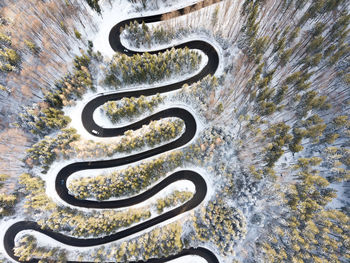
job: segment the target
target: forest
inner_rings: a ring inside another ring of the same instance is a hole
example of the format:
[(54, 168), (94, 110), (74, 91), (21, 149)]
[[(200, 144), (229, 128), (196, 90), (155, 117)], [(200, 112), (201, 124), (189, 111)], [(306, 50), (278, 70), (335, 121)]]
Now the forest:
[[(46, 0), (5, 0), (0, 3), (0, 189), (0, 225), (1, 229), (0, 262), (24, 262), (34, 259), (40, 262), (119, 262), (142, 261), (176, 255), (187, 249), (202, 247), (210, 250), (219, 263), (282, 262), (348, 262), (350, 258), (350, 213), (349, 209), (350, 147), (350, 27), (349, 0), (221, 0), (190, 1), (186, 0)], [(205, 183), (205, 189), (171, 188), (134, 206), (103, 209), (74, 206), (61, 199), (54, 182), (57, 174), (70, 165), (81, 165), (83, 169), (72, 171), (64, 186), (72, 200), (99, 203), (131, 198), (148, 191), (176, 171), (189, 170), (198, 173)], [(35, 231), (19, 232), (10, 253), (4, 249), (7, 241), (3, 237), (14, 221), (36, 222), (41, 230), (82, 239), (99, 239), (156, 219), (183, 205), (190, 204), (202, 193), (204, 199), (187, 211), (131, 236), (86, 249), (50, 241)], [(125, 98), (105, 100), (95, 108), (101, 122), (96, 121), (94, 113), (88, 127), (84, 123), (83, 108), (92, 100), (120, 93), (128, 94)], [(123, 49), (111, 51), (108, 34), (114, 25), (129, 18), (119, 32)], [(180, 108), (189, 115), (153, 119), (148, 117), (175, 108)], [(193, 42), (208, 43), (213, 49), (192, 49), (177, 45)], [(193, 76), (197, 79), (167, 93), (160, 90), (167, 84), (185, 83)], [(102, 170), (100, 163), (129, 159), (139, 159)], [(130, 124), (131, 129), (113, 137), (104, 136), (112, 129)], [(153, 14), (162, 14), (156, 23), (134, 19)], [(160, 88), (154, 95), (132, 96), (137, 92)], [(177, 147), (162, 151), (166, 145), (177, 140), (184, 143)], [(133, 124), (148, 118), (147, 123), (135, 129)], [(106, 48), (98, 48), (102, 33)], [(219, 61), (211, 61), (215, 52)]]
[(148, 54), (147, 52), (141, 55), (137, 54), (131, 57), (124, 54), (122, 55), (116, 55), (109, 66), (108, 71), (106, 74), (105, 84), (117, 87), (121, 86), (121, 82), (125, 85), (129, 84), (152, 83), (162, 80), (166, 80), (176, 75), (193, 72), (198, 68), (201, 61), (201, 56), (195, 51), (190, 50), (186, 47), (185, 49), (171, 49), (157, 55)]
[(137, 98), (133, 97), (129, 98), (124, 98), (118, 102), (114, 101), (110, 101), (104, 104), (101, 110), (111, 121), (114, 124), (121, 120), (125, 118), (139, 117), (142, 114), (146, 112), (153, 112), (157, 106), (165, 100), (159, 93), (151, 98), (146, 98), (145, 96), (141, 96)]

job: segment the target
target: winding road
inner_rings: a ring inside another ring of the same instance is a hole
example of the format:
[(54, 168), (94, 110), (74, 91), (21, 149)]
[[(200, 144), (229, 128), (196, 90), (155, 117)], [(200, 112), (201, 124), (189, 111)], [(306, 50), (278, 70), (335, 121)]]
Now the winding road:
[[(13, 260), (20, 261), (13, 253), (15, 236), (23, 230), (34, 230), (42, 233), (60, 242), (71, 246), (86, 247), (100, 245), (120, 239), (142, 231), (194, 208), (204, 200), (207, 192), (207, 184), (200, 174), (189, 170), (181, 170), (170, 175), (153, 187), (139, 195), (124, 199), (109, 201), (80, 200), (69, 194), (66, 184), (69, 176), (78, 171), (115, 167), (136, 162), (180, 147), (191, 141), (196, 134), (197, 126), (194, 116), (184, 108), (173, 107), (156, 113), (139, 121), (123, 127), (113, 128), (103, 128), (96, 124), (93, 118), (94, 111), (100, 106), (109, 101), (115, 101), (127, 97), (148, 96), (179, 89), (186, 83), (190, 85), (200, 80), (209, 74), (214, 75), (218, 67), (219, 57), (214, 47), (205, 41), (196, 40), (187, 42), (174, 46), (174, 48), (187, 48), (200, 50), (208, 56), (208, 63), (198, 74), (186, 80), (173, 84), (147, 89), (114, 93), (97, 97), (86, 104), (82, 113), (82, 122), (85, 129), (95, 136), (110, 137), (122, 135), (125, 131), (138, 129), (151, 121), (169, 117), (176, 117), (182, 119), (185, 124), (185, 131), (180, 137), (173, 141), (161, 146), (136, 154), (121, 158), (102, 161), (73, 163), (62, 168), (57, 175), (55, 184), (56, 190), (60, 198), (71, 205), (89, 208), (99, 209), (127, 207), (142, 202), (151, 197), (173, 182), (180, 180), (189, 180), (195, 185), (195, 194), (190, 200), (178, 207), (151, 219), (135, 225), (129, 228), (104, 237), (83, 239), (64, 235), (48, 229), (43, 230), (36, 222), (28, 221), (21, 221), (14, 224), (7, 229), (3, 239), (5, 250)], [(162, 21), (162, 14), (128, 19), (117, 24), (110, 30), (109, 42), (114, 51), (130, 56), (144, 53), (131, 50), (122, 45), (120, 38), (121, 30), (127, 24), (134, 21), (148, 23)], [(149, 259), (147, 263), (164, 262), (187, 255), (198, 255), (210, 263), (219, 263), (217, 257), (208, 249), (199, 247), (186, 249), (176, 255), (158, 259)], [(197, 4), (177, 10), (176, 15), (182, 15), (199, 8)], [(201, 8), (212, 3), (204, 0)], [(166, 51), (165, 50), (150, 51), (151, 54)], [(39, 262), (38, 258), (27, 262)], [(98, 135), (94, 134), (92, 130), (98, 131)], [(76, 261), (67, 261), (73, 263)]]

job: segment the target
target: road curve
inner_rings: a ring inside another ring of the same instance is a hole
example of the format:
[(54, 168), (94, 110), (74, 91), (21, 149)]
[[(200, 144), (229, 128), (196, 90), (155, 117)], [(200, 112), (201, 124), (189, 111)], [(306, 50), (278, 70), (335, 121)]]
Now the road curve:
[[(93, 121), (93, 113), (98, 107), (108, 101), (114, 101), (126, 97), (150, 96), (159, 93), (167, 92), (181, 88), (184, 83), (190, 85), (200, 80), (209, 74), (214, 75), (219, 65), (219, 58), (215, 48), (205, 41), (195, 40), (177, 45), (173, 48), (187, 48), (200, 50), (208, 56), (208, 64), (196, 75), (186, 80), (172, 84), (149, 89), (121, 92), (100, 96), (87, 103), (82, 112), (82, 122), (85, 129), (93, 135), (103, 137), (111, 137), (121, 135), (128, 130), (135, 130), (152, 121), (168, 117), (179, 117), (185, 122), (185, 131), (179, 138), (164, 145), (140, 153), (117, 159), (101, 161), (73, 163), (62, 168), (57, 175), (55, 184), (56, 190), (61, 199), (70, 204), (83, 207), (99, 209), (127, 207), (141, 202), (151, 197), (173, 182), (180, 180), (189, 180), (195, 185), (195, 194), (190, 200), (180, 206), (161, 215), (133, 226), (129, 228), (104, 237), (86, 239), (67, 236), (48, 229), (41, 229), (37, 222), (25, 221), (17, 222), (8, 228), (4, 236), (4, 247), (9, 256), (15, 260), (20, 261), (13, 253), (15, 236), (23, 230), (34, 230), (42, 233), (64, 244), (80, 247), (86, 247), (100, 245), (120, 239), (142, 231), (194, 208), (202, 202), (207, 192), (207, 186), (205, 180), (198, 173), (188, 170), (182, 170), (172, 174), (150, 189), (138, 195), (129, 198), (112, 201), (102, 201), (80, 200), (69, 194), (66, 184), (68, 177), (75, 172), (85, 170), (107, 168), (128, 164), (178, 148), (189, 142), (194, 137), (197, 128), (195, 119), (191, 113), (182, 108), (170, 108), (156, 113), (139, 121), (123, 127), (113, 128), (102, 128)], [(120, 34), (125, 25), (133, 21), (149, 23), (161, 21), (163, 13), (158, 15), (128, 19), (116, 24), (110, 31), (109, 40), (111, 47), (116, 51), (130, 56), (144, 53), (131, 50), (123, 46), (120, 40)], [(219, 263), (217, 257), (208, 249), (199, 247), (186, 249), (177, 254), (165, 258), (149, 259), (146, 263), (153, 263), (164, 262), (188, 255), (198, 255), (210, 263)], [(176, 11), (176, 15), (183, 15), (196, 9), (197, 5), (193, 5)], [(201, 7), (209, 5), (212, 1), (203, 1)], [(166, 51), (165, 49), (148, 52), (152, 54)], [(92, 133), (92, 129), (98, 131), (98, 135)], [(27, 262), (39, 262), (38, 258)], [(67, 262), (76, 263), (74, 261)]]

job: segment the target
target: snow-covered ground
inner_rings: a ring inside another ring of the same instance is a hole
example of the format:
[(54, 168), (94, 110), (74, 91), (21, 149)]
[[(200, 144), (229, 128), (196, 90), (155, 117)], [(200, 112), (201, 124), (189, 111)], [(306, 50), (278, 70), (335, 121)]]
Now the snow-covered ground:
[[(56, 176), (61, 169), (69, 164), (76, 162), (84, 161), (85, 160), (77, 159), (55, 161), (51, 166), (47, 173), (43, 174), (38, 172), (38, 175), (45, 181), (46, 189), (46, 194), (56, 202), (59, 204), (66, 206), (71, 206), (59, 198), (55, 189), (55, 184)], [(156, 155), (147, 159), (141, 160), (137, 162), (113, 168), (103, 169), (97, 169), (80, 171), (73, 174), (71, 176), (68, 180), (68, 182), (73, 179), (85, 176), (96, 176), (105, 173), (105, 174), (112, 173), (125, 168), (129, 166), (136, 166), (145, 161), (146, 160), (150, 160), (158, 158), (159, 155)], [(163, 195), (166, 195), (170, 193), (172, 188), (165, 188), (168, 189), (161, 194), (160, 196), (161, 192), (152, 198), (158, 198)], [(116, 156), (112, 156), (111, 159), (114, 158), (122, 156), (120, 155), (126, 156), (131, 154), (124, 153), (118, 154)], [(186, 184), (182, 184), (182, 189), (188, 187), (188, 183), (186, 180)], [(149, 200), (141, 205), (146, 205), (153, 200), (149, 199)], [(178, 149), (183, 148), (190, 144), (191, 144), (192, 140), (190, 142)], [(170, 173), (183, 169), (184, 168), (180, 167), (175, 170)], [(212, 182), (207, 181), (209, 188)], [(86, 208), (76, 207), (78, 209), (84, 210)], [(199, 128), (203, 129), (204, 125), (202, 124)], [(157, 182), (150, 186), (151, 187), (157, 183)], [(198, 137), (198, 131), (196, 135)], [(192, 169), (196, 171), (196, 168)]]
[[(66, 250), (68, 255), (68, 258), (76, 258), (83, 253), (91, 252), (92, 249), (97, 247), (72, 247), (59, 242), (41, 233), (31, 230), (25, 230), (27, 231), (23, 231), (16, 236), (16, 238), (15, 242), (17, 243), (23, 236), (28, 235), (28, 234), (33, 236), (37, 239), (37, 243), (39, 247), (53, 248), (58, 247)], [(207, 261), (203, 258), (198, 256), (192, 255), (187, 255), (189, 256), (184, 256), (167, 262), (171, 263), (206, 263)], [(12, 221), (13, 224), (16, 221)], [(12, 262), (13, 260), (9, 258)], [(0, 250), (1, 252), (1, 247)]]
[[(175, 76), (165, 81), (160, 81), (155, 83), (149, 84), (128, 85), (127, 87), (121, 88), (116, 91), (107, 91), (102, 93), (105, 95), (111, 94), (119, 92), (148, 89), (180, 82), (184, 80), (188, 79), (196, 75), (206, 66), (208, 62), (208, 58), (202, 51), (195, 50), (200, 54), (202, 58), (201, 62), (197, 70), (194, 71), (194, 72), (182, 74), (178, 76)], [(103, 113), (102, 109), (103, 105), (99, 106), (94, 112), (93, 117), (94, 121), (100, 126), (104, 128), (111, 128), (120, 127), (128, 124), (129, 121), (124, 119), (119, 124), (113, 124), (107, 116)], [(169, 108), (169, 105), (162, 104), (154, 111), (160, 111), (166, 108)], [(140, 120), (147, 116), (149, 116), (149, 112), (146, 112), (133, 121)], [(66, 109), (67, 115), (71, 111), (75, 111), (74, 106)], [(162, 93), (162, 95), (169, 95), (178, 92), (177, 90), (165, 93)], [(101, 87), (99, 87), (99, 90), (105, 90)], [(98, 94), (94, 96), (97, 97), (102, 94)], [(88, 99), (87, 102), (91, 100), (92, 99)], [(83, 104), (81, 111), (84, 106)], [(161, 106), (164, 105), (164, 107)]]
[(327, 208), (334, 209), (338, 209), (345, 206), (345, 200), (348, 201), (349, 201), (347, 195), (348, 194), (349, 194), (347, 189), (346, 182), (341, 182), (337, 183), (333, 183), (329, 185), (329, 188), (333, 189), (336, 191), (337, 197), (332, 200), (331, 202), (326, 205)]
[[(159, 192), (152, 197), (138, 204), (132, 205), (127, 208), (119, 209), (121, 210), (137, 208), (143, 207), (147, 207), (148, 205), (155, 204), (157, 199), (164, 198), (169, 195), (173, 192), (177, 190), (180, 191), (189, 191), (194, 193), (195, 191), (195, 187), (192, 182), (185, 180), (179, 180), (164, 188)], [(113, 197), (106, 200), (104, 201), (109, 201), (125, 199), (132, 197), (133, 196), (124, 196), (120, 197)], [(155, 183), (145, 189), (137, 194), (135, 195), (138, 195), (150, 189), (159, 182), (155, 182)], [(169, 175), (175, 172), (176, 171), (173, 171), (167, 175), (163, 176), (165, 178)], [(97, 200), (93, 198), (88, 198), (84, 200), (93, 200)], [(70, 180), (73, 180), (73, 178), (69, 178), (68, 181), (68, 185)], [(84, 209), (87, 211), (91, 211), (91, 209)], [(91, 176), (90, 172), (88, 176)], [(118, 209), (112, 209), (115, 210), (120, 210)], [(80, 207), (75, 207), (78, 208), (82, 208)], [(81, 175), (84, 176), (84, 174)], [(177, 169), (180, 170), (182, 169)], [(105, 172), (104, 170), (103, 173)]]
[[(129, 2), (125, 0), (114, 0), (112, 6), (105, 0), (101, 17), (93, 13), (100, 29), (96, 32), (91, 31), (87, 37), (93, 40), (95, 49), (101, 51), (104, 56), (111, 57), (114, 53), (108, 42), (109, 31), (115, 24), (127, 18), (144, 16), (172, 10), (189, 5), (195, 1), (175, 0), (173, 6), (162, 8), (158, 11), (148, 11), (136, 13)], [(97, 87), (97, 93), (88, 92), (75, 106), (63, 109), (72, 120), (71, 127), (75, 127), (83, 139), (105, 142), (113, 142), (116, 138), (99, 138), (88, 133), (81, 124), (81, 112), (86, 103), (101, 93), (108, 94), (116, 91), (107, 91), (101, 87)], [(241, 189), (246, 197), (243, 202), (234, 203), (238, 208), (242, 209), (248, 221), (257, 213), (262, 214), (268, 217), (268, 207), (267, 200), (261, 199)], [(71, 161), (56, 161), (47, 174), (40, 174), (46, 183), (47, 194), (57, 203), (64, 206), (71, 206), (59, 199), (54, 187), (55, 177), (59, 170), (69, 163), (83, 160), (74, 157)], [(250, 225), (245, 239), (235, 247), (240, 252), (236, 255), (239, 260), (245, 261), (250, 255), (249, 251), (264, 228), (264, 221), (260, 224)], [(305, 153), (301, 152), (294, 155), (287, 153), (274, 165), (278, 168), (277, 183), (287, 184), (292, 183), (294, 179), (287, 169), (298, 157), (302, 157)], [(225, 61), (227, 66), (228, 59), (224, 60), (223, 51), (218, 43), (204, 33), (198, 32), (180, 40), (173, 40), (170, 44), (152, 46), (151, 51), (179, 44), (187, 41), (200, 39), (212, 43), (219, 55), (221, 61)], [(153, 112), (157, 112), (170, 107), (181, 107), (191, 112), (196, 118), (198, 128), (195, 138), (184, 147), (196, 140), (205, 127), (203, 119), (188, 105), (166, 98), (166, 102), (159, 105)], [(186, 181), (179, 181), (167, 187), (153, 197), (131, 208), (150, 205), (154, 203), (156, 199), (164, 197), (175, 190), (187, 190), (194, 191), (194, 186)], [(26, 232), (32, 233), (38, 238), (39, 244), (46, 246), (49, 245), (65, 248), (69, 251), (73, 259), (80, 252), (91, 251), (92, 247), (84, 248), (79, 248), (63, 245), (46, 236), (30, 231), (24, 231), (21, 235)], [(185, 167), (178, 167), (175, 171), (183, 169), (191, 169), (202, 174), (208, 185), (208, 193), (205, 199), (197, 209), (203, 208), (215, 193), (214, 188), (218, 180), (206, 171), (197, 167)], [(116, 168), (97, 170), (87, 170), (74, 173), (70, 179), (86, 176), (93, 176), (103, 173), (112, 172), (127, 167), (123, 166)], [(178, 81), (188, 77), (183, 75), (165, 82), (158, 83), (151, 85), (138, 85), (125, 87), (119, 91), (152, 87)], [(94, 115), (94, 120), (103, 127), (116, 127), (97, 109)], [(186, 256), (169, 262), (175, 263), (190, 262), (207, 262), (201, 258), (193, 256)], [(178, 220), (184, 222), (192, 216), (192, 212), (188, 212), (164, 222), (157, 226), (163, 226)], [(329, 186), (336, 190), (339, 196), (344, 196), (347, 190), (342, 183), (334, 183)], [(224, 128), (227, 134), (239, 134), (241, 127), (238, 124), (233, 128), (227, 124)], [(341, 199), (336, 198), (326, 206), (329, 208), (338, 208), (342, 206)], [(220, 62), (217, 74), (223, 74), (224, 63)], [(125, 239), (136, 237), (150, 231), (153, 227)], [(297, 21), (306, 10), (310, 6), (309, 2), (298, 15)], [(271, 85), (277, 87), (280, 77), (272, 79)], [(217, 253), (215, 245), (208, 242), (206, 246)], [(312, 21), (303, 29), (310, 30), (316, 22)], [(232, 258), (219, 258), (221, 262), (232, 262)], [(230, 49), (231, 53), (241, 52), (238, 47)], [(127, 155), (123, 153), (118, 153), (111, 157), (116, 158)], [(273, 121), (284, 121), (284, 116), (281, 115)], [(14, 220), (10, 220), (1, 225), (5, 228)], [(270, 69), (275, 68), (278, 62), (270, 63)], [(174, 95), (179, 91), (173, 91), (165, 95)], [(241, 98), (246, 96), (243, 92), (236, 97)], [(131, 47), (130, 43), (122, 40), (125, 45)], [(131, 166), (138, 165), (141, 161), (131, 164)], [(145, 117), (147, 113), (137, 118), (141, 119)], [(301, 33), (296, 42), (303, 37)], [(138, 51), (150, 51), (142, 48)], [(230, 162), (239, 161), (232, 158)], [(4, 233), (0, 232), (0, 240)], [(77, 209), (84, 210), (85, 208), (77, 207)], [(230, 27), (230, 25), (223, 25), (223, 27)], [(109, 244), (103, 246), (108, 249)], [(274, 47), (272, 45), (267, 53)], [(293, 68), (298, 71), (301, 68)], [(278, 74), (284, 75), (284, 71)], [(242, 105), (234, 105), (238, 108)], [(0, 247), (2, 253), (4, 247)], [(229, 60), (233, 61), (231, 55)], [(234, 155), (234, 148), (231, 155)], [(149, 159), (158, 157), (154, 156)]]
[(102, 16), (98, 16), (97, 14), (93, 14), (94, 18), (98, 25), (99, 29), (97, 33), (93, 32), (86, 37), (91, 40), (92, 38), (95, 49), (100, 51), (104, 56), (111, 58), (115, 53), (110, 46), (108, 38), (109, 37), (109, 33), (113, 26), (122, 21), (134, 17), (147, 16), (162, 13), (164, 13), (182, 8), (198, 2), (198, 0), (178, 0), (173, 1), (172, 6), (167, 6), (161, 3), (159, 10), (151, 10), (138, 12), (134, 12), (132, 5), (129, 1), (125, 0), (114, 0), (111, 6), (106, 0), (102, 5)]
[[(220, 75), (224, 73), (223, 72), (224, 66), (222, 62), (224, 57), (223, 50), (219, 43), (213, 38), (207, 35), (202, 32), (194, 32), (196, 33), (191, 33), (188, 37), (181, 39), (173, 39), (170, 43), (166, 44), (162, 44), (152, 45), (150, 49), (148, 48), (144, 48), (142, 47), (137, 49), (133, 48), (131, 48), (129, 43), (125, 40), (122, 37), (121, 40), (122, 44), (129, 48), (133, 50), (144, 52), (149, 51), (154, 51), (163, 49), (174, 46), (191, 41), (200, 40), (210, 43), (215, 49), (219, 56), (219, 65), (217, 70), (216, 75)], [(162, 22), (158, 22), (156, 23), (151, 23), (153, 24), (157, 24)], [(193, 49), (198, 52), (200, 51), (195, 49)], [(201, 51), (200, 54), (204, 54)], [(203, 60), (203, 55), (202, 58)]]
[(203, 263), (208, 262), (203, 258), (198, 256), (188, 255), (189, 256), (184, 256), (167, 262), (170, 263), (190, 263), (188, 262), (195, 263)]
[[(16, 237), (16, 240), (19, 240), (23, 235), (28, 234), (32, 234), (37, 240), (39, 246), (50, 247), (57, 247), (66, 249), (69, 254), (69, 257), (75, 258), (79, 253), (91, 251), (94, 248), (98, 248), (102, 246), (102, 245), (89, 247), (75, 247), (63, 244), (43, 234), (30, 230), (20, 232)], [(118, 241), (113, 242), (103, 245), (106, 249), (110, 244), (117, 242), (124, 241), (135, 237), (140, 236), (148, 232), (157, 227), (165, 226), (176, 221), (180, 222), (184, 222), (191, 217), (193, 211), (189, 211), (175, 217), (165, 221), (158, 225), (142, 231), (135, 234), (127, 237)], [(204, 206), (205, 207), (208, 201), (212, 198), (214, 194), (214, 190), (212, 186), (214, 185), (214, 178), (203, 169), (196, 167), (186, 167), (186, 169), (192, 170), (197, 172), (201, 174), (207, 183), (208, 188), (207, 195), (199, 207), (194, 209), (200, 209)], [(180, 261), (173, 261), (177, 263), (188, 262), (200, 262), (198, 263), (206, 262), (205, 260), (196, 256), (190, 256), (186, 258), (183, 257), (178, 259)], [(5, 227), (2, 229), (7, 229), (11, 225), (19, 221), (24, 219), (22, 218), (17, 218), (8, 221), (1, 226)], [(162, 190), (162, 194), (167, 194), (167, 192), (174, 189), (179, 190), (177, 187), (172, 189), (170, 188), (163, 192)], [(180, 189), (190, 189), (191, 191), (191, 186), (187, 183), (186, 188), (182, 188), (183, 186), (181, 184)], [(2, 241), (0, 247), (0, 252), (2, 252), (6, 255), (4, 251), (3, 245)], [(1, 232), (0, 235), (0, 239), (3, 239), (3, 235), (6, 234)], [(152, 198), (151, 198), (144, 203), (146, 206)], [(197, 261), (186, 261), (187, 260), (195, 260)], [(192, 184), (192, 190), (195, 187)], [(84, 209), (83, 207), (78, 209)], [(181, 169), (179, 168), (174, 171)]]
[[(100, 30), (87, 32), (83, 37), (93, 40), (95, 50), (99, 50), (105, 57), (113, 57), (114, 51), (109, 47), (108, 37), (110, 29), (117, 23), (127, 18), (143, 16), (159, 13), (159, 11), (149, 11), (137, 13), (132, 13), (133, 8), (129, 2), (125, 0), (116, 0), (111, 7), (107, 1), (103, 2), (102, 17), (91, 11), (91, 14), (97, 23)], [(100, 93), (106, 94), (106, 90), (101, 87), (97, 87), (97, 92), (89, 92), (84, 95), (82, 100), (77, 102), (75, 106), (71, 107), (66, 107), (64, 111), (72, 120), (70, 126), (76, 129), (83, 139), (105, 142), (110, 142), (114, 138), (102, 138), (96, 137), (87, 132), (82, 125), (81, 120), (81, 112), (85, 104)], [(46, 183), (46, 192), (50, 198), (59, 204), (69, 206), (58, 197), (54, 187), (55, 177), (59, 170), (68, 164), (74, 162), (82, 160), (73, 159), (68, 161), (56, 161), (51, 167), (46, 175), (40, 174)], [(70, 255), (76, 255), (80, 252), (86, 251), (90, 251), (92, 247), (84, 248), (78, 248), (65, 245), (35, 231), (23, 231), (18, 235), (17, 240), (26, 233), (33, 234), (38, 240), (38, 244), (44, 246), (51, 246), (64, 248), (70, 251)], [(153, 202), (159, 198), (164, 197), (175, 190), (184, 190), (194, 192), (194, 185), (187, 181), (179, 181), (167, 187), (153, 197), (133, 207), (146, 206)], [(204, 170), (197, 167), (179, 167), (175, 171), (183, 169), (191, 169), (201, 174), (207, 182), (208, 190), (207, 196), (198, 209), (206, 204), (214, 195), (213, 183), (213, 178)], [(170, 107), (181, 107), (189, 111), (195, 116), (197, 123), (197, 132), (195, 136), (185, 147), (198, 138), (198, 134), (204, 129), (205, 125), (196, 115), (192, 109), (186, 105), (173, 102), (173, 103), (159, 107), (157, 111)], [(211, 42), (217, 50), (221, 58), (223, 53), (218, 43), (213, 43), (213, 39), (203, 35), (199, 34), (179, 41), (174, 40), (170, 45), (175, 45), (186, 41), (199, 39)], [(177, 82), (196, 74), (208, 61), (206, 56), (202, 54), (202, 63), (198, 71), (187, 75), (183, 75), (165, 82), (146, 86), (142, 84), (142, 88), (147, 88), (161, 84), (162, 85)], [(162, 13), (187, 6), (199, 1), (193, 0), (187, 1), (183, 0), (177, 2), (172, 5), (160, 9)], [(169, 261), (173, 263), (192, 262), (202, 263), (207, 261), (197, 256), (186, 256), (175, 260)], [(184, 221), (188, 216), (192, 216), (190, 211), (166, 221), (155, 227), (162, 226), (178, 220)], [(12, 224), (24, 218), (19, 217), (14, 218), (1, 223), (2, 229), (6, 229)], [(97, 122), (105, 127), (110, 127), (108, 121), (95, 113), (94, 117)], [(142, 235), (154, 228), (153, 227), (126, 238), (127, 239)], [(141, 87), (141, 85), (120, 89), (120, 91), (130, 89), (136, 89)], [(2, 241), (0, 247), (0, 252), (6, 255)], [(223, 65), (220, 63), (218, 72), (220, 75), (223, 71)], [(95, 170), (87, 172), (91, 175), (100, 171)], [(0, 239), (3, 240), (4, 231), (0, 231)], [(165, 46), (156, 46), (151, 48), (156, 50)], [(74, 177), (86, 173), (86, 171), (77, 173)], [(85, 208), (78, 207), (83, 211)], [(84, 32), (83, 29), (78, 31)], [(120, 167), (116, 169), (124, 168)]]
[[(97, 137), (87, 132), (82, 123), (81, 116), (82, 111), (86, 104), (93, 99), (101, 95), (101, 93), (88, 92), (83, 96), (82, 100), (78, 101), (73, 107), (67, 107), (63, 109), (65, 115), (70, 117), (72, 121), (68, 126), (77, 130), (77, 134), (81, 135), (81, 139), (89, 140), (93, 140), (93, 141), (106, 143), (115, 141), (115, 137)], [(197, 124), (197, 132), (194, 138), (189, 143), (196, 139), (198, 133), (204, 129), (204, 124), (197, 115), (195, 111), (190, 107), (182, 103), (176, 102), (170, 102), (165, 105), (161, 104), (154, 113), (162, 110), (166, 108), (175, 107), (182, 108), (188, 111), (195, 117)], [(102, 127), (114, 127), (116, 126), (106, 126), (111, 124), (106, 115), (101, 117), (96, 117), (96, 119)], [(106, 92), (102, 94), (107, 94)]]

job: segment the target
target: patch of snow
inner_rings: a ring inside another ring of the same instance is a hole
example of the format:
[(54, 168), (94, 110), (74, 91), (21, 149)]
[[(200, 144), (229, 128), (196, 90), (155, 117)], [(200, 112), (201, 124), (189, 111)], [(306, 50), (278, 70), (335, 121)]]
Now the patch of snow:
[(189, 255), (185, 256), (172, 260), (166, 262), (171, 263), (189, 263), (187, 262), (196, 263), (203, 263), (208, 262), (205, 259), (199, 256)]
[(334, 182), (336, 183), (331, 183), (329, 186), (329, 188), (333, 189), (336, 191), (337, 197), (332, 200), (331, 202), (326, 205), (326, 208), (333, 209), (339, 209), (345, 206), (347, 206), (346, 201), (348, 191), (346, 188), (346, 182)]

